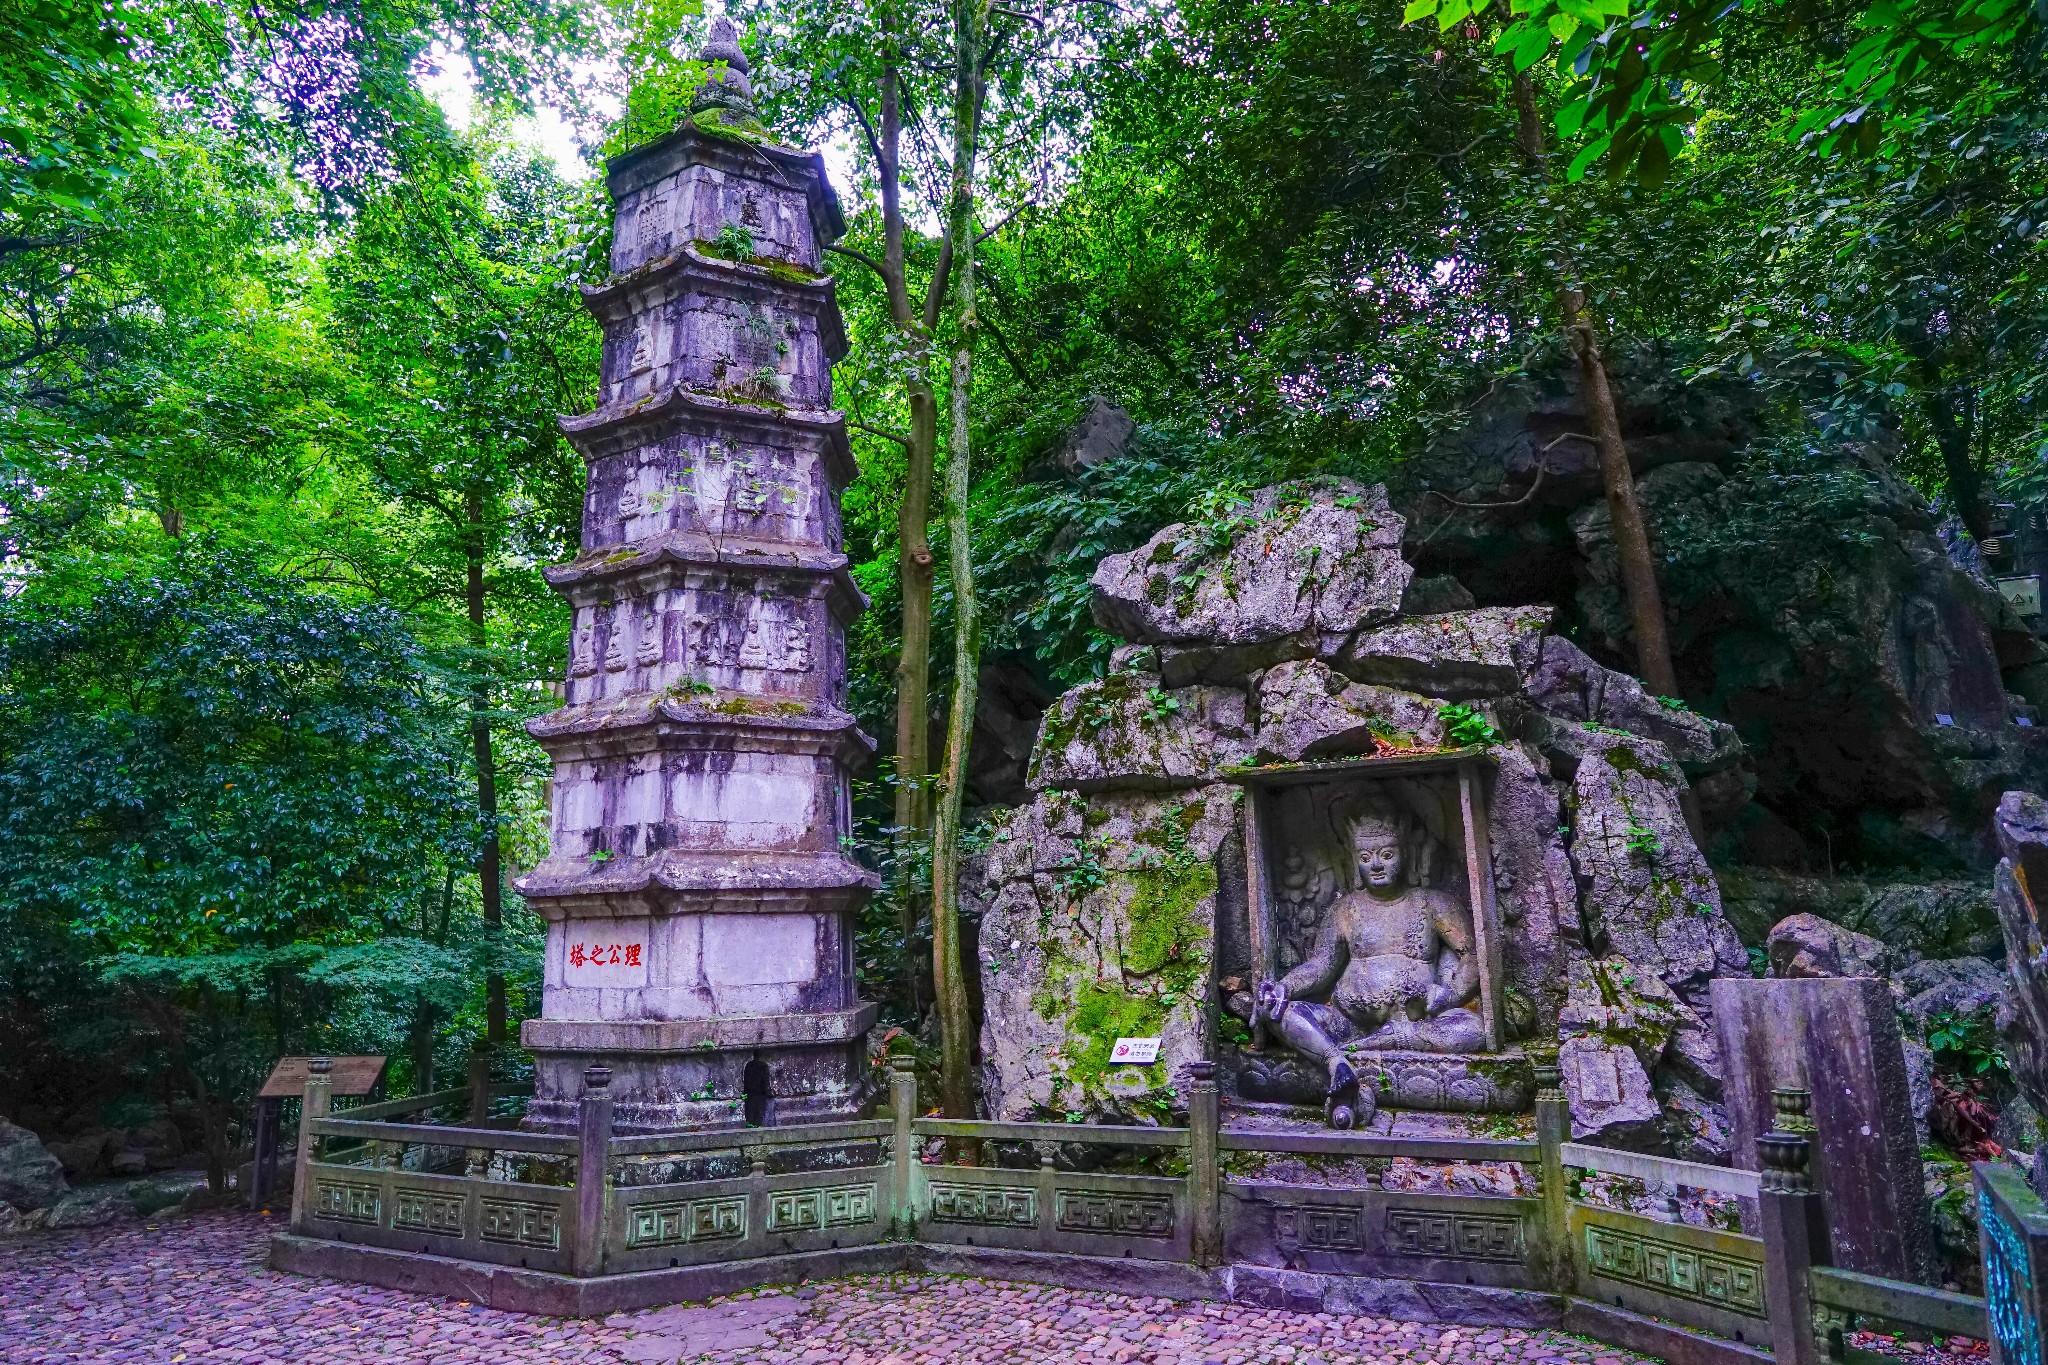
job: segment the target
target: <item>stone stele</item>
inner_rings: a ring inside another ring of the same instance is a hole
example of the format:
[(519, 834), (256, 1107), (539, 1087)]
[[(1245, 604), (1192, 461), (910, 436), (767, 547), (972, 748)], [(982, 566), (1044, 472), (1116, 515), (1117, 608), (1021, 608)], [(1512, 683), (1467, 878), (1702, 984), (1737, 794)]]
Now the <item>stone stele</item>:
[(840, 493), (854, 475), (841, 413), (831, 409), (830, 368), (847, 347), (832, 280), (820, 271), (822, 248), (843, 233), (842, 213), (818, 156), (774, 144), (752, 112), (745, 59), (721, 19), (704, 54), (714, 73), (674, 132), (611, 161), (607, 181), (617, 207), (611, 278), (584, 295), (604, 331), (599, 408), (562, 425), (589, 464), (580, 555), (547, 573), (574, 610), (565, 706), (528, 727), (554, 762), (551, 853), (518, 887), (547, 924), (542, 1017), (525, 1023), (521, 1039), (538, 1063), (531, 1127), (569, 1128), (586, 1065), (610, 1066), (618, 1132), (847, 1118), (867, 1106), (865, 1040), (875, 1009), (855, 998), (851, 918), (874, 880), (841, 850), (851, 830), (847, 770), (873, 748), (845, 709), (845, 627), (865, 606), (841, 548)]
[(1926, 1284), (1936, 1283), (1934, 1248), (1901, 1039), (1890, 983), (1878, 978), (1729, 979), (1711, 983), (1712, 1006), (1719, 1035), (1726, 1101), (1733, 1122), (1735, 1165), (1759, 1170), (1756, 1139), (1774, 1126), (1773, 1088), (1798, 1087), (1810, 1091), (1814, 1142), (1812, 1173), (1823, 1199), (1835, 1267)]

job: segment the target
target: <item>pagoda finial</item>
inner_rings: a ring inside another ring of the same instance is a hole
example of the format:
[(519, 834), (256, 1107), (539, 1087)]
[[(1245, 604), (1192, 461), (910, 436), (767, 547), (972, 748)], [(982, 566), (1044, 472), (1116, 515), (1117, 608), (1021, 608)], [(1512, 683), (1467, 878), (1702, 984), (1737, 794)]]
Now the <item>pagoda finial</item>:
[(757, 121), (749, 78), (750, 64), (737, 42), (737, 32), (729, 18), (722, 16), (713, 22), (708, 41), (700, 54), (700, 60), (711, 68), (692, 102), (692, 114), (714, 109), (722, 111), (721, 121), (728, 124), (752, 123)]

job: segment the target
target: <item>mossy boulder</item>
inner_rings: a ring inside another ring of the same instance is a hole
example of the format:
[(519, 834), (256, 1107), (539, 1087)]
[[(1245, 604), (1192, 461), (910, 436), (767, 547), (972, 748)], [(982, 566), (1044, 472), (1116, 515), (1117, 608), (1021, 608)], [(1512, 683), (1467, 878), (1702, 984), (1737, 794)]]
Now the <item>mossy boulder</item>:
[[(978, 868), (984, 910), (980, 938), (984, 1007), (984, 1090), (989, 1116), (1006, 1120), (1054, 1118), (1081, 1121), (1166, 1122), (1186, 1109), (1187, 1064), (1205, 1056), (1205, 1012), (1220, 889), (1241, 887), (1237, 787), (1213, 785), (1179, 793), (1104, 792), (1090, 797), (1048, 790), (999, 825)], [(1142, 1066), (1112, 1066), (1110, 1052), (1118, 1037), (1159, 1037), (1162, 1044), (1157, 1062)]]
[(1137, 550), (1103, 558), (1092, 580), (1094, 617), (1104, 629), (1129, 641), (1193, 650), (1236, 670), (1293, 657), (1334, 657), (1357, 631), (1395, 619), (1412, 572), (1399, 551), (1405, 522), (1387, 503), (1384, 489), (1326, 477), (1265, 488), (1240, 505), (1204, 522), (1169, 524)]
[(1571, 793), (1572, 836), (1569, 850), (1584, 892), (1581, 903), (1587, 946), (1597, 953), (1619, 952), (1697, 1007), (1704, 1004), (1710, 979), (1749, 974), (1747, 952), (1722, 913), (1717, 881), (1690, 834), (1680, 803), (1686, 779), (1663, 744), (1618, 732), (1594, 732), (1578, 765)]
[(1286, 661), (1266, 671), (1259, 680), (1256, 750), (1260, 761), (1295, 762), (1318, 757), (1365, 754), (1439, 745), (1444, 737), (1439, 702), (1413, 693), (1353, 682), (1316, 660)]
[(1033, 789), (1061, 789), (1088, 792), (1122, 789), (1159, 791), (1198, 786), (1215, 780), (1224, 767), (1244, 761), (1251, 751), (1252, 733), (1244, 691), (1205, 685), (1166, 690), (1156, 674), (1126, 671), (1069, 690), (1046, 713), (1028, 777)]
[(1360, 633), (1344, 650), (1340, 666), (1347, 675), (1369, 682), (1424, 692), (1450, 701), (1507, 696), (1519, 692), (1539, 661), (1552, 614), (1550, 607), (1492, 607), (1411, 617)]

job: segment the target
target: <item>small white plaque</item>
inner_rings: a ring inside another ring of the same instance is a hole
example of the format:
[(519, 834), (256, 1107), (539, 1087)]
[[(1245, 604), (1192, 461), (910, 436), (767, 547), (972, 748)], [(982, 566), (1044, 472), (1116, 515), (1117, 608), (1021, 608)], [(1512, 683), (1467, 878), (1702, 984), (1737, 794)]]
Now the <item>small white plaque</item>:
[(2042, 613), (2042, 586), (2039, 574), (1996, 579), (1996, 586), (2015, 611), (2022, 616), (2036, 616)]
[(1157, 1061), (1161, 1044), (1160, 1037), (1119, 1038), (1115, 1041), (1110, 1058), (1111, 1064), (1123, 1064), (1146, 1065)]
[(1935, 713), (1934, 719), (1937, 727), (1953, 727), (1955, 723), (1953, 716), (1947, 713)]
[(573, 987), (643, 987), (647, 980), (646, 922), (572, 921), (568, 924), (563, 957), (564, 984)]

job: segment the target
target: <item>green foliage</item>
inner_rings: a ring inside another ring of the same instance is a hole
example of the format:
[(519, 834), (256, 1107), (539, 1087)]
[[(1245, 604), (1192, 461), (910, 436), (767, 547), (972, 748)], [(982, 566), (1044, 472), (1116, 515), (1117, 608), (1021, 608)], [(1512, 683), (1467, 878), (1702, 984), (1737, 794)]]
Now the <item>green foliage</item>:
[(1496, 744), (1502, 741), (1502, 735), (1487, 717), (1473, 706), (1463, 703), (1452, 703), (1440, 707), (1438, 713), (1446, 739), (1450, 744), (1459, 747)]
[(423, 848), (459, 864), (473, 857), (478, 833), (462, 784), (463, 754), (446, 720), (450, 700), (399, 616), (384, 607), (354, 606), (268, 578), (243, 558), (209, 558), (196, 546), (166, 578), (115, 583), (82, 607), (29, 592), (6, 603), (0, 654), (0, 896), (20, 911), (61, 925), (103, 950), (175, 954), (356, 935), (419, 919), (439, 891), (441, 866)]
[(755, 243), (752, 231), (741, 223), (727, 223), (720, 230), (715, 240), (715, 245), (721, 253), (732, 259), (744, 261), (752, 257), (755, 251)]
[(1929, 1020), (1927, 1041), (1941, 1066), (1964, 1076), (2006, 1075), (2008, 1067), (2000, 1038), (1990, 1010), (1966, 1012), (1941, 1011)]

